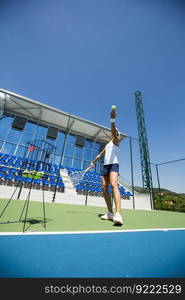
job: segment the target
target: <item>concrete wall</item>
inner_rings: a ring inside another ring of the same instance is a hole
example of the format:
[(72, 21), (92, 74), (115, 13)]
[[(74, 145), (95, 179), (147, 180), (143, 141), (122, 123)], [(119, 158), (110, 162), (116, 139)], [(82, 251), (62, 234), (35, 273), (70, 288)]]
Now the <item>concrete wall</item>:
[[(70, 186), (65, 188), (65, 192), (61, 193), (57, 192), (56, 195), (55, 202), (60, 203), (72, 204), (81, 205), (85, 205), (86, 199), (86, 195), (78, 195), (75, 190), (75, 189)], [(135, 209), (137, 209), (150, 210), (151, 208), (150, 202), (150, 198), (148, 194), (138, 194), (136, 195), (135, 196)], [(15, 187), (11, 186), (0, 185), (0, 198), (11, 199), (9, 198), (13, 195), (12, 199), (17, 199), (19, 189), (18, 187), (15, 191)], [(87, 205), (94, 206), (98, 206), (105, 207), (106, 209), (105, 201), (103, 197), (89, 196), (87, 198)], [(34, 201), (42, 201), (43, 199), (43, 190), (39, 190), (31, 189), (30, 199)], [(125, 209), (133, 209), (133, 201), (132, 196), (129, 200), (125, 199), (122, 199), (122, 208)], [(53, 196), (53, 192), (51, 191), (44, 191), (44, 200), (47, 202), (52, 202)], [(29, 190), (28, 188), (23, 188), (21, 194), (20, 199), (24, 200), (28, 197)]]

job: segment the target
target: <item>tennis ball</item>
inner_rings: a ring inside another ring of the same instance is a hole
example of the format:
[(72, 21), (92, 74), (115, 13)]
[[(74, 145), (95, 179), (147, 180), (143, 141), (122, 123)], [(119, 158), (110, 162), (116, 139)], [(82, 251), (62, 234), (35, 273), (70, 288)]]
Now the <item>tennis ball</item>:
[(116, 106), (114, 105), (113, 104), (111, 108), (113, 109), (111, 110), (116, 110)]
[(24, 178), (28, 177), (29, 173), (29, 171), (28, 170), (24, 170), (22, 173), (22, 177)]

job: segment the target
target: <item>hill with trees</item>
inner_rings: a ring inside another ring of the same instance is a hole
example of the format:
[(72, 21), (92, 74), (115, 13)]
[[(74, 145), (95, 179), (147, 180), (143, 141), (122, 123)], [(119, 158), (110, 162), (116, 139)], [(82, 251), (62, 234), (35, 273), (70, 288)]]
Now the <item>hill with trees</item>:
[[(172, 211), (185, 212), (185, 193), (177, 193), (167, 189), (160, 188), (160, 190), (157, 188), (153, 188), (154, 198), (154, 206), (156, 210), (167, 210)], [(148, 193), (148, 190), (145, 189), (141, 187), (135, 187), (135, 189), (137, 192)]]

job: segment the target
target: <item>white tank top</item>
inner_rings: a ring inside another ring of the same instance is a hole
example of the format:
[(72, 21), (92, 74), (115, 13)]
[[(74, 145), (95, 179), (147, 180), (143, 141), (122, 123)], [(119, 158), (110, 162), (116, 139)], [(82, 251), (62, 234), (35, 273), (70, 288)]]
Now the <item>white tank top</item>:
[(114, 144), (112, 140), (106, 145), (105, 150), (104, 165), (115, 164), (115, 163), (119, 163), (118, 159), (119, 153), (119, 147)]

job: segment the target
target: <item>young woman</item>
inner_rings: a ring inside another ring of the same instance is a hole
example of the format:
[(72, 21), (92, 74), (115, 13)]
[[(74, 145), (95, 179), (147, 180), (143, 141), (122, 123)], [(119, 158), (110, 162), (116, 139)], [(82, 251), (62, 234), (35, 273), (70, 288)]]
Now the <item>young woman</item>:
[[(96, 161), (100, 159), (105, 154), (104, 160), (104, 164), (101, 172), (102, 178), (102, 185), (103, 193), (105, 200), (107, 206), (108, 212), (102, 215), (101, 214), (101, 219), (106, 220), (111, 220), (117, 225), (123, 225), (123, 220), (121, 214), (120, 215), (121, 209), (121, 198), (120, 193), (118, 187), (119, 165), (119, 145), (121, 140), (119, 132), (116, 127), (115, 124), (116, 113), (115, 110), (111, 112), (110, 117), (112, 137), (108, 144), (105, 147), (96, 157), (95, 159), (91, 161), (90, 167), (93, 168), (95, 165)], [(113, 209), (112, 205), (111, 196), (108, 191), (108, 187), (110, 183), (112, 188), (114, 201), (115, 205), (115, 214), (113, 214)]]

